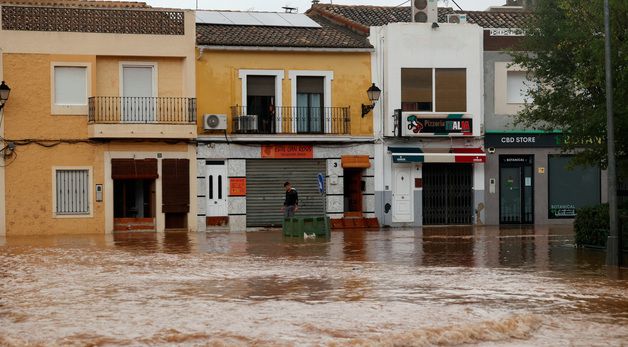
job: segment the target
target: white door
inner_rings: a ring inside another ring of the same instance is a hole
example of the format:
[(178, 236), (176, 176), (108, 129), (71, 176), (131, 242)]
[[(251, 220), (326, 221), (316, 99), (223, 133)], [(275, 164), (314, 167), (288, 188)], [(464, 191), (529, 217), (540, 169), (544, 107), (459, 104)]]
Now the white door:
[(215, 217), (218, 216), (228, 216), (227, 201), (228, 192), (227, 179), (227, 170), (224, 162), (207, 162), (207, 193), (207, 216)]
[(414, 222), (413, 203), (412, 180), (412, 165), (393, 165), (393, 206), (392, 210), (393, 216), (393, 222), (402, 223)]
[(156, 116), (155, 98), (156, 94), (155, 87), (155, 71), (154, 66), (122, 66), (122, 121), (133, 123), (150, 123), (155, 122)]

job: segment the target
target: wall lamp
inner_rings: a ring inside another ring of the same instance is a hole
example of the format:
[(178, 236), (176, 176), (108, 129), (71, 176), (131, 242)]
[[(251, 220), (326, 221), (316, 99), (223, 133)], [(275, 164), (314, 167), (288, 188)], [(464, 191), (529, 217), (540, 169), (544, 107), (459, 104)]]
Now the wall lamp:
[(9, 95), (11, 90), (7, 84), (3, 81), (2, 81), (0, 85), (0, 110), (2, 110), (5, 104), (9, 98)]
[(369, 99), (372, 103), (369, 105), (362, 104), (362, 117), (365, 117), (370, 111), (374, 109), (376, 103), (379, 99), (381, 95), (381, 90), (373, 83), (371, 87), (367, 90), (367, 94)]

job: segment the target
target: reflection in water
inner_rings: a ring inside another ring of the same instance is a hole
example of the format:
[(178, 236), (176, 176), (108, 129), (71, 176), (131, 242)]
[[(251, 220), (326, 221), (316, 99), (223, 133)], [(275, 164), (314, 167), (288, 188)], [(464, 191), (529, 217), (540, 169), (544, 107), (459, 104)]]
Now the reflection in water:
[(628, 340), (628, 272), (606, 272), (604, 252), (573, 248), (573, 231), (566, 227), (522, 228), (461, 227), (402, 230), (333, 232), (330, 240), (286, 239), (277, 231), (242, 234), (139, 233), (104, 236), (12, 237), (0, 240), (0, 346), (47, 345), (348, 345), (396, 345), (421, 346), (478, 343), (544, 345), (621, 345)]

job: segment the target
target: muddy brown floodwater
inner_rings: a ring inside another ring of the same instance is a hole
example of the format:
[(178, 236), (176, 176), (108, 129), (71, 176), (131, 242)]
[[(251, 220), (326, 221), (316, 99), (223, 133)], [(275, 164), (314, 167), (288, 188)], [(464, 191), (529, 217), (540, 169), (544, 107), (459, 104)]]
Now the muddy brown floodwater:
[(628, 271), (607, 271), (604, 265), (605, 254), (601, 251), (574, 249), (572, 231), (567, 228), (508, 229), (488, 228), (437, 228), (420, 230), (358, 231), (334, 232), (330, 240), (285, 240), (278, 231), (241, 234), (124, 234), (104, 236), (67, 236), (0, 239), (0, 346), (128, 346), (147, 345), (234, 346), (243, 345), (270, 346), (416, 346), (477, 344), (495, 346), (628, 346)]

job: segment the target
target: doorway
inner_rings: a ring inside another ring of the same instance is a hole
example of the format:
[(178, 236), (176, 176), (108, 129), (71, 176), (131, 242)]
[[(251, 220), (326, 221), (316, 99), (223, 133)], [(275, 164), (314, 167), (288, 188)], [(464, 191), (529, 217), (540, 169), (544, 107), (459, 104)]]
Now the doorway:
[(127, 180), (114, 180), (114, 223), (117, 231), (129, 230), (140, 231), (151, 231), (155, 230), (155, 180), (148, 180), (131, 179)]
[(533, 200), (534, 184), (533, 170), (534, 156), (532, 155), (517, 156), (509, 155), (500, 155), (500, 172), (499, 176), (500, 180), (499, 186), (500, 190), (500, 224), (534, 224), (534, 204)]
[(423, 225), (472, 225), (473, 215), (473, 164), (433, 164), (423, 164)]
[(276, 117), (275, 102), (275, 90), (276, 76), (247, 76), (247, 106), (246, 115), (257, 115), (258, 126), (257, 128), (260, 134), (274, 134), (275, 132)]
[(412, 165), (407, 165), (399, 164), (393, 166), (393, 222), (400, 223), (409, 223), (414, 221), (414, 215), (413, 211), (414, 209), (412, 183)]
[(228, 215), (227, 206), (227, 169), (224, 161), (206, 161), (207, 177), (207, 217), (220, 217)]
[(343, 174), (344, 194), (344, 213), (345, 217), (362, 217), (363, 205), (363, 194), (365, 186), (365, 182), (363, 180), (363, 169), (345, 169)]

